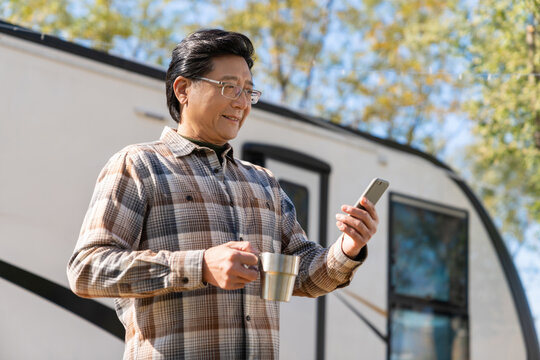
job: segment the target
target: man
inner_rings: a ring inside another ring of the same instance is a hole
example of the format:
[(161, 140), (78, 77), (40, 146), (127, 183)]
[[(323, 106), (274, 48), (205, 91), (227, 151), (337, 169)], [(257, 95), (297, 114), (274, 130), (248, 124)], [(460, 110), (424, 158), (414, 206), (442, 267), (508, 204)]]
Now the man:
[(82, 297), (115, 297), (118, 316), (126, 328), (125, 359), (216, 358), (234, 359), (247, 358), (265, 359), (279, 357), (279, 303), (260, 299), (260, 281), (256, 267), (260, 251), (300, 255), (301, 263), (294, 291), (295, 295), (317, 297), (349, 283), (355, 270), (367, 256), (366, 243), (376, 231), (378, 220), (374, 207), (367, 201), (363, 202), (366, 211), (348, 206), (341, 208), (346, 214), (336, 214), (338, 228), (345, 234), (327, 249), (308, 241), (296, 218), (294, 207), (270, 171), (235, 158), (228, 142), (235, 137), (260, 95), (254, 88), (251, 71), (253, 50), (250, 40), (242, 34), (217, 30), (203, 30), (190, 35), (174, 49), (166, 80), (167, 100), (171, 115), (179, 124), (177, 129), (166, 128), (157, 142), (129, 146), (112, 157), (100, 174), (74, 253), (68, 264), (68, 276), (72, 290)]

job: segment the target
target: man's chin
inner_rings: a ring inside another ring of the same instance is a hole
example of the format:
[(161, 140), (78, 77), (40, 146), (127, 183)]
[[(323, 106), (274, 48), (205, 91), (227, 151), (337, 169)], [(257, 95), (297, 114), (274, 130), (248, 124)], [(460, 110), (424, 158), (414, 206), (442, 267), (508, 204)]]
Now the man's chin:
[(237, 137), (239, 130), (239, 128), (235, 128), (237, 129), (227, 129), (227, 131), (224, 131), (222, 134), (223, 139), (227, 139), (227, 141), (229, 141), (234, 139)]
[(228, 142), (235, 139), (237, 136), (237, 134), (233, 134), (235, 135), (231, 135), (227, 136), (227, 142)]

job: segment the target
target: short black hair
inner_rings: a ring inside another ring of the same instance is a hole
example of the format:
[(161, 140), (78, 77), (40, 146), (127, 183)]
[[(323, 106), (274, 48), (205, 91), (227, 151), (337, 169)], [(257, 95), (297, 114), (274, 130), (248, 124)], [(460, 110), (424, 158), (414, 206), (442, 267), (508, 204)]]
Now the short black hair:
[(192, 79), (199, 76), (204, 76), (213, 69), (213, 65), (212, 58), (225, 55), (236, 55), (244, 58), (250, 70), (254, 62), (254, 50), (253, 45), (249, 38), (242, 34), (218, 29), (202, 29), (191, 34), (180, 42), (175, 48), (172, 53), (171, 61), (166, 76), (166, 87), (167, 105), (172, 118), (177, 122), (180, 122), (180, 105), (173, 88), (175, 79), (180, 76)]

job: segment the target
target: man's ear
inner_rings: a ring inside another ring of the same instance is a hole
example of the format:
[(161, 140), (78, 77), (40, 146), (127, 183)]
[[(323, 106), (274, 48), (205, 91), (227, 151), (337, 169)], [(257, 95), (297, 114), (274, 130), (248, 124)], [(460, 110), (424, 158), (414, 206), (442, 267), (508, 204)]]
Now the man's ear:
[(175, 80), (173, 84), (173, 87), (175, 95), (181, 106), (186, 105), (188, 100), (187, 97), (189, 86), (190, 86), (192, 82), (188, 79), (182, 76), (178, 76)]

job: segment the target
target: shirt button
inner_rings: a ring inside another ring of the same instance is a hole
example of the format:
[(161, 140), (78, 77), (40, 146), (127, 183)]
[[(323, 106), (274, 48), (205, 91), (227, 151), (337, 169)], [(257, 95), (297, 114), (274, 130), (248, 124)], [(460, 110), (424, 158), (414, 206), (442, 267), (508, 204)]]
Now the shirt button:
[(216, 174), (219, 172), (219, 168), (216, 168), (212, 171)]
[(243, 241), (243, 237), (239, 237), (239, 241)]
[(186, 198), (187, 201), (192, 201), (193, 199), (194, 198), (190, 195), (187, 195)]
[(269, 202), (265, 202), (267, 203), (265, 204), (267, 209), (270, 209), (270, 205)]
[(185, 284), (186, 284), (190, 281), (189, 280), (187, 277), (183, 277), (185, 278), (182, 278), (182, 282)]
[(246, 318), (247, 321), (250, 321), (251, 319), (250, 315), (247, 315)]

